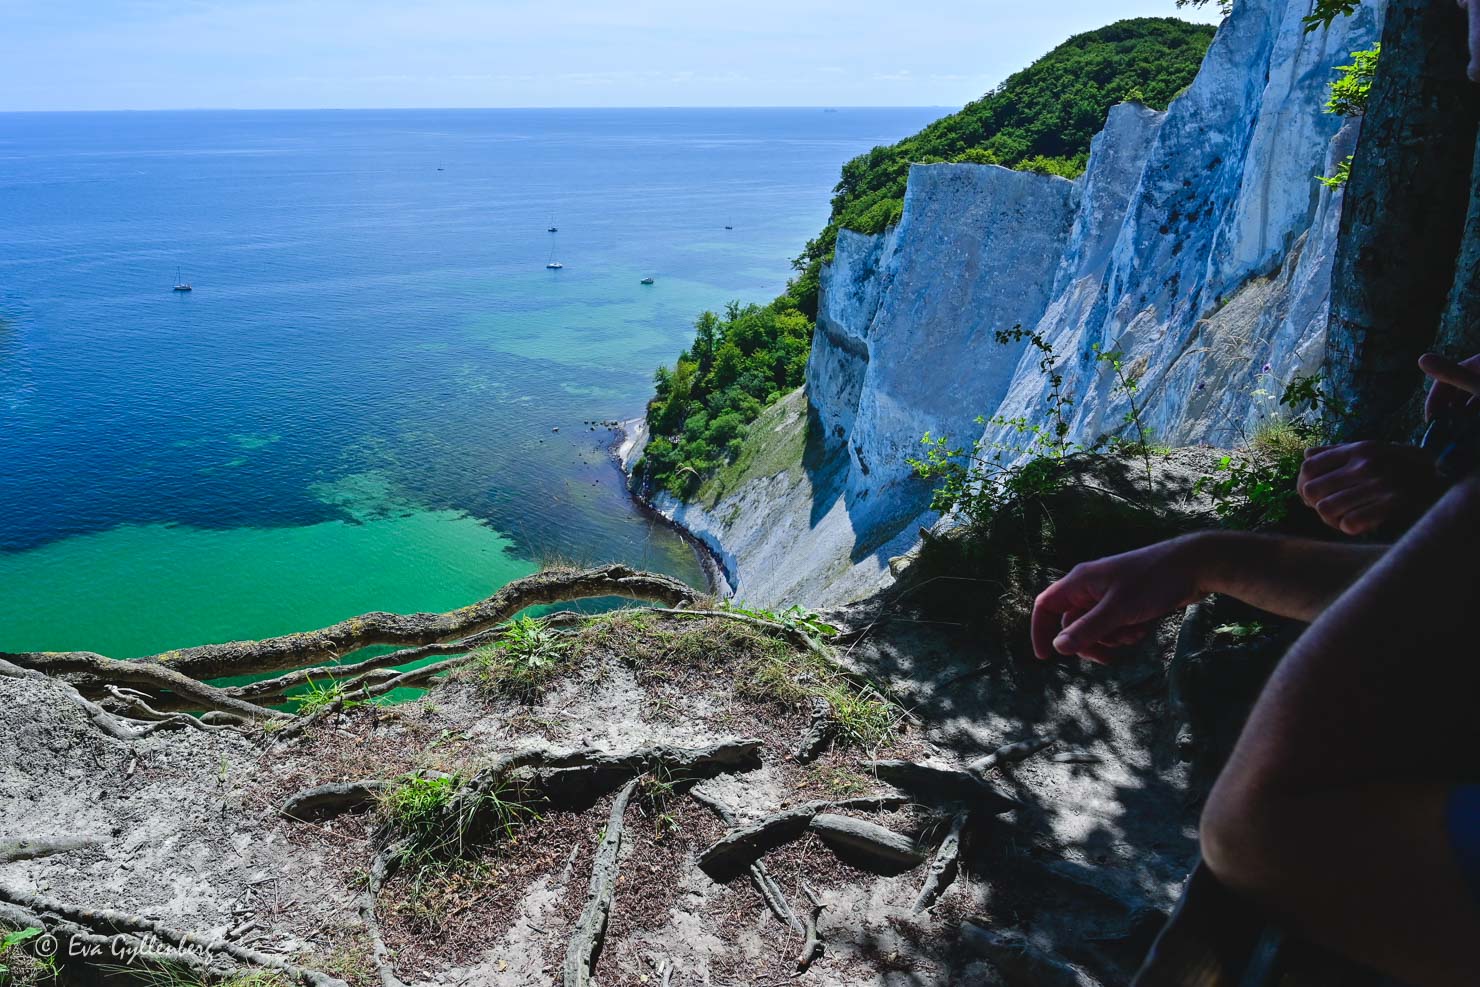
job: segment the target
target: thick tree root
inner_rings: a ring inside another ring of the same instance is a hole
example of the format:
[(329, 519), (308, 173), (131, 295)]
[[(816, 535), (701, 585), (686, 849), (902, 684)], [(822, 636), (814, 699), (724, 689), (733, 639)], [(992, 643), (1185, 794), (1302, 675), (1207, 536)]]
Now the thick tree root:
[(954, 817), (949, 831), (933, 857), (920, 891), (911, 910), (915, 914), (921, 914), (934, 905), (941, 895), (952, 883), (958, 871), (961, 839), (961, 834), (969, 814), (963, 811)]
[(831, 705), (824, 697), (813, 697), (810, 723), (798, 746), (795, 757), (798, 762), (804, 764), (809, 763), (819, 757), (831, 741), (836, 732), (838, 724)]
[(231, 696), (223, 690), (200, 681), (174, 668), (159, 664), (151, 660), (122, 661), (87, 652), (0, 654), (0, 658), (21, 667), (53, 675), (68, 673), (84, 673), (99, 685), (114, 684), (142, 684), (170, 692), (196, 708), (218, 710), (249, 718), (262, 720), (287, 719), (289, 715)]
[(101, 845), (102, 837), (86, 835), (51, 838), (27, 838), (0, 840), (0, 864), (36, 859)]
[(822, 945), (818, 929), (818, 925), (823, 906), (818, 896), (807, 883), (802, 882), (803, 893), (808, 897), (811, 907), (806, 919), (804, 933), (805, 937), (803, 946), (797, 958), (796, 965), (798, 974), (805, 972), (822, 953)]
[(857, 798), (835, 802), (812, 802), (782, 810), (744, 828), (733, 829), (699, 855), (698, 865), (712, 877), (722, 880), (739, 873), (768, 851), (799, 837), (805, 832), (815, 816), (830, 809), (850, 809), (866, 811), (881, 811), (907, 804), (904, 797), (886, 797)]
[(965, 770), (904, 760), (876, 760), (865, 763), (880, 779), (896, 787), (916, 794), (925, 800), (936, 802), (967, 803), (974, 809), (992, 814), (999, 814), (1021, 808), (1019, 804), (973, 773)]
[[(753, 885), (763, 901), (777, 918), (797, 933), (801, 934), (805, 932), (803, 924), (793, 911), (783, 891), (771, 876), (762, 860), (756, 860), (749, 865), (748, 871)], [(738, 826), (738, 819), (731, 809), (713, 797), (692, 789), (690, 795), (714, 812), (725, 824), (733, 829)]]
[(1056, 738), (1050, 737), (1033, 738), (1005, 745), (968, 765), (967, 770), (980, 775), (1005, 764), (1021, 761), (1053, 744)]
[(178, 727), (198, 730), (204, 732), (228, 732), (243, 733), (242, 729), (234, 724), (210, 724), (186, 713), (167, 713), (158, 710), (149, 705), (147, 697), (135, 690), (123, 688), (110, 684), (105, 686), (105, 691), (118, 703), (139, 719), (152, 721), (151, 725), (140, 730), (138, 735), (143, 736), (158, 730)]
[(390, 782), (374, 779), (325, 784), (300, 791), (289, 797), (279, 811), (285, 817), (303, 821), (327, 818), (368, 806), (374, 802), (378, 794), (391, 786)]
[[(378, 645), (425, 645), (462, 638), (505, 621), (528, 607), (603, 596), (652, 601), (675, 607), (699, 596), (695, 590), (672, 578), (615, 565), (589, 570), (543, 572), (511, 583), (481, 602), (447, 613), (394, 614), (374, 611), (319, 630), (259, 640), (199, 646), (150, 656), (147, 661), (122, 663), (163, 667), (196, 680), (292, 669), (336, 659), (363, 648)], [(0, 654), (23, 667), (39, 667), (40, 663), (51, 663), (55, 670), (91, 672), (106, 681), (123, 681), (101, 656), (86, 652)]]
[(377, 915), (377, 908), (379, 892), (390, 871), (392, 862), (396, 857), (397, 847), (390, 847), (379, 852), (373, 860), (367, 875), (365, 888), (360, 897), (359, 908), (361, 919), (371, 943), (371, 960), (383, 987), (405, 987), (395, 974), (392, 956), (383, 939)]
[(925, 857), (911, 839), (882, 826), (868, 821), (832, 813), (819, 813), (809, 822), (809, 827), (838, 853), (886, 870), (907, 869), (922, 863)]
[(209, 939), (194, 933), (180, 932), (152, 919), (108, 909), (94, 909), (68, 905), (36, 895), (0, 886), (0, 901), (34, 917), (42, 928), (64, 934), (74, 929), (92, 937), (124, 936), (139, 940), (157, 939), (189, 955), (221, 955), (241, 964), (276, 971), (308, 987), (346, 987), (344, 982), (320, 972), (297, 966), (274, 956), (262, 953), (219, 938)]
[(634, 778), (626, 784), (616, 797), (605, 833), (594, 859), (587, 902), (576, 924), (564, 961), (563, 980), (565, 987), (587, 987), (591, 983), (593, 966), (604, 936), (616, 888), (618, 865), (625, 811), (640, 779)]

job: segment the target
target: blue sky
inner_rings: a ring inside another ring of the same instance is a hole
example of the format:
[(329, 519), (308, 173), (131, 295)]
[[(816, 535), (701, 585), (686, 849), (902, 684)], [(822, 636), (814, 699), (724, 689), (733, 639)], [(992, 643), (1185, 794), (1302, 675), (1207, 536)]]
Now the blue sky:
[(1179, 15), (1172, 0), (965, 0), (953, 3), (901, 3), (896, 0), (746, 0), (742, 3), (489, 0), (0, 0), (0, 110), (222, 108), (600, 106), (961, 105), (1072, 34), (1130, 16)]

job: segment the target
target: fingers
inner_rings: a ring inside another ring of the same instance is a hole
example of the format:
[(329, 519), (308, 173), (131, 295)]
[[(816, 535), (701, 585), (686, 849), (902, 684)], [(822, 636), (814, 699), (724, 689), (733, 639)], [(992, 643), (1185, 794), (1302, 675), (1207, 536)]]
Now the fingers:
[(1068, 599), (1072, 587), (1067, 585), (1072, 573), (1045, 589), (1036, 599), (1031, 618), (1031, 636), (1034, 653), (1039, 660), (1050, 660), (1058, 656), (1053, 646), (1054, 638), (1060, 633), (1062, 616), (1072, 608)]
[(1355, 454), (1355, 443), (1322, 448), (1312, 454), (1308, 452), (1307, 457), (1302, 464), (1297, 480), (1297, 493), (1307, 505), (1313, 505), (1314, 501), (1307, 492), (1307, 488), (1321, 478), (1326, 477), (1348, 465)]
[(1366, 534), (1376, 529), (1386, 522), (1400, 506), (1396, 498), (1390, 495), (1384, 495), (1378, 499), (1348, 512), (1341, 519), (1339, 527), (1343, 533), (1353, 536)]
[[(1452, 361), (1433, 353), (1423, 354), (1419, 361), (1419, 368), (1435, 382), (1431, 388), (1425, 404), (1425, 415), (1430, 418), (1458, 404), (1462, 404), (1469, 398), (1480, 394), (1480, 370)], [(1475, 17), (1472, 12), (1472, 24)]]
[(1308, 506), (1317, 507), (1322, 502), (1339, 494), (1373, 482), (1380, 482), (1380, 478), (1374, 476), (1362, 466), (1354, 463), (1336, 471), (1297, 484), (1297, 493)]
[[(1395, 498), (1386, 484), (1377, 480), (1370, 480), (1347, 487), (1319, 500), (1313, 506), (1323, 522), (1348, 534), (1360, 534), (1386, 520), (1386, 513), (1373, 517), (1374, 509), (1383, 504), (1389, 511), (1395, 504)], [(1364, 512), (1357, 517), (1369, 518), (1372, 522), (1359, 531), (1350, 531), (1347, 526), (1348, 518), (1358, 511)]]
[(1088, 657), (1091, 652), (1103, 653), (1102, 645), (1128, 626), (1117, 605), (1114, 593), (1108, 593), (1099, 601), (1089, 611), (1066, 627), (1055, 637), (1052, 643), (1054, 649), (1062, 654), (1074, 654)]

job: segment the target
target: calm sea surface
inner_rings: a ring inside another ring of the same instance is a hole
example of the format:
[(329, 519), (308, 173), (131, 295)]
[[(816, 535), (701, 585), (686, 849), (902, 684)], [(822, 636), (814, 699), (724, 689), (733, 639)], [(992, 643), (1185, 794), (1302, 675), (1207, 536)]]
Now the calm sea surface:
[[(308, 629), (368, 610), (441, 610), (473, 602), (548, 558), (626, 561), (701, 582), (694, 555), (675, 535), (636, 514), (606, 453), (609, 435), (582, 422), (640, 415), (656, 364), (673, 360), (700, 309), (775, 296), (804, 240), (822, 227), (839, 167), (850, 156), (914, 132), (942, 110), (474, 111), (0, 114), (0, 650), (87, 649), (125, 658), (173, 647)], [(177, 267), (194, 292), (172, 293)]]

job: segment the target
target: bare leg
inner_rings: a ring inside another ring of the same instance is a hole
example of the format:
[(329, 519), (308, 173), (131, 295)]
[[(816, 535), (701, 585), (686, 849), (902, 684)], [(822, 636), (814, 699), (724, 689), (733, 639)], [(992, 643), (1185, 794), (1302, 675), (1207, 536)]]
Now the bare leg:
[(1211, 868), (1224, 882), (1257, 898), (1313, 939), (1398, 977), (1424, 984), (1480, 984), (1480, 910), (1458, 870), (1445, 825), (1445, 806), (1451, 787), (1480, 773), (1480, 479), (1458, 485), (1418, 525), (1317, 620), (1281, 663), (1257, 704), (1203, 816), (1203, 853)]

